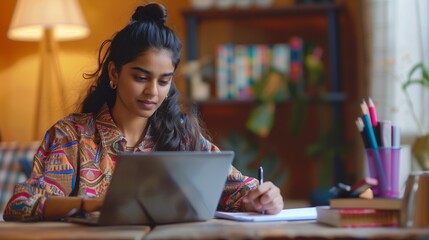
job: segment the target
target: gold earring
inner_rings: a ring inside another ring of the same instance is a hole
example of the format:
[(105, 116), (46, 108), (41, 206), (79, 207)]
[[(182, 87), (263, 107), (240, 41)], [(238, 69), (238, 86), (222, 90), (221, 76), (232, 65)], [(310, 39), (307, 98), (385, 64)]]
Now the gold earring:
[(111, 89), (115, 90), (117, 87), (118, 86), (114, 84), (112, 80), (110, 80), (109, 84)]

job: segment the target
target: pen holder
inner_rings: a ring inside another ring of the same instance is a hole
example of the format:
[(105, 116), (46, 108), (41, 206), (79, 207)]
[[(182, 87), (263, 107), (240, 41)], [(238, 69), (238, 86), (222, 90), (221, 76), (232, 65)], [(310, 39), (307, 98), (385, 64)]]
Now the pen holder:
[[(372, 188), (374, 196), (379, 197), (396, 198), (400, 197), (399, 169), (400, 163), (400, 148), (380, 148), (378, 149), (365, 149), (365, 153), (367, 162), (369, 176), (378, 180), (378, 185)], [(380, 167), (382, 172), (380, 174)]]

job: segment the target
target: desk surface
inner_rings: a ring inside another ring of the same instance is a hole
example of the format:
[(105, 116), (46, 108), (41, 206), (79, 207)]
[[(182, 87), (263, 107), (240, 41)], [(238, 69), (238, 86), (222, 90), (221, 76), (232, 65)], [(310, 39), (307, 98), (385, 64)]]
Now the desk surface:
[(425, 239), (429, 238), (429, 228), (423, 229), (383, 228), (357, 228), (353, 229), (349, 228), (335, 228), (319, 224), (313, 221), (299, 222), (278, 222), (252, 223), (236, 222), (227, 220), (213, 219), (206, 222), (201, 222), (174, 224), (164, 225), (158, 226), (151, 230), (148, 226), (126, 226), (96, 227), (70, 223), (56, 222), (23, 223), (3, 222), (0, 223), (0, 239), (114, 239), (199, 239), (203, 238), (222, 239), (274, 239), (279, 238), (283, 239), (306, 238), (329, 239), (351, 239), (355, 238), (362, 239)]
[(100, 227), (95, 227), (72, 223), (60, 222), (44, 222), (30, 223), (8, 222), (0, 222), (0, 239), (143, 239), (150, 231), (150, 227), (146, 226), (122, 226)]
[(319, 224), (314, 221), (298, 222), (261, 222), (255, 223), (237, 222), (226, 220), (215, 219), (205, 222), (176, 224), (160, 226), (155, 227), (145, 238), (149, 239), (199, 239), (209, 236), (216, 239), (274, 239), (278, 238), (285, 239), (303, 238), (332, 239), (351, 239), (355, 238), (362, 239), (371, 239), (375, 238), (382, 239), (421, 239), (423, 236), (429, 238), (429, 228), (425, 229), (386, 228), (337, 228)]

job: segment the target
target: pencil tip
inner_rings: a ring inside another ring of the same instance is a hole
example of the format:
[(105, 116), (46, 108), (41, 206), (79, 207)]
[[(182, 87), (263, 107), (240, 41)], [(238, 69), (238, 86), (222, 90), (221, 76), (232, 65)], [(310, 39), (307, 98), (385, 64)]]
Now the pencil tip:
[(368, 114), (368, 107), (366, 103), (364, 102), (363, 101), (360, 105), (361, 110), (362, 114)]
[(364, 125), (362, 119), (359, 117), (358, 117), (355, 122), (356, 125), (359, 131), (363, 131)]

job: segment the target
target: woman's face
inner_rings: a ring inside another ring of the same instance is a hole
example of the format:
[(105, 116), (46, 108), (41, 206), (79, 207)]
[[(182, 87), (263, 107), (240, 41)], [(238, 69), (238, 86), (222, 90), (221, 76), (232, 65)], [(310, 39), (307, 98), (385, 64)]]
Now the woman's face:
[(170, 88), (174, 70), (171, 54), (168, 50), (150, 49), (142, 54), (134, 60), (122, 66), (121, 70), (119, 73), (112, 62), (109, 63), (109, 74), (110, 78), (117, 87), (116, 100), (114, 107), (123, 114), (130, 114), (130, 116), (136, 116), (148, 118), (157, 110), (166, 98)]

